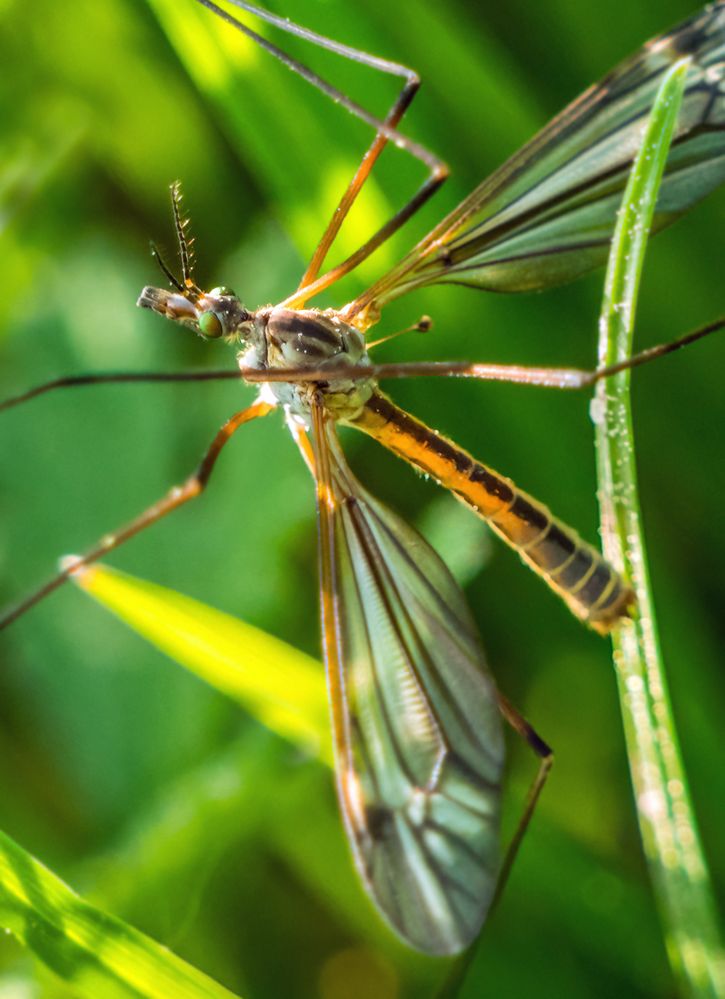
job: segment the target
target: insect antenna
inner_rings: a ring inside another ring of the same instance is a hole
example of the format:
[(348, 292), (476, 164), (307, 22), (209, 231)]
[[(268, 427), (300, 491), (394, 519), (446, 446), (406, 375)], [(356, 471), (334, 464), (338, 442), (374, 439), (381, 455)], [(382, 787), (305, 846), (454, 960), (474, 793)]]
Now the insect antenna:
[(150, 247), (152, 256), (171, 285), (179, 292), (183, 294), (186, 289), (175, 276), (165, 261), (161, 252), (155, 243), (151, 242)]
[[(202, 5), (250, 39), (331, 100), (374, 129), (376, 135), (329, 222), (298, 289), (283, 303), (293, 308), (300, 308), (311, 298), (327, 288), (355, 268), (404, 225), (430, 198), (446, 180), (449, 170), (444, 162), (422, 145), (404, 135), (397, 127), (417, 92), (421, 80), (415, 72), (404, 65), (380, 58), (330, 39), (277, 16), (244, 0), (228, 0), (235, 6), (258, 17), (279, 29), (345, 58), (383, 73), (405, 79), (405, 84), (384, 120), (371, 113), (303, 64), (210, 0), (196, 0)], [(378, 157), (389, 142), (406, 151), (426, 167), (429, 175), (409, 201), (354, 253), (319, 278), (318, 273), (342, 223), (365, 183)]]
[[(182, 270), (183, 283), (184, 287), (178, 289), (195, 298), (202, 294), (201, 290), (195, 282), (193, 276), (194, 253), (193, 248), (194, 239), (186, 234), (191, 220), (183, 216), (182, 209), (182, 197), (181, 182), (177, 180), (171, 186), (171, 196), (174, 221)], [(169, 276), (169, 272), (165, 265), (161, 264), (163, 270)], [(173, 284), (179, 287), (178, 283), (175, 279), (171, 278)]]

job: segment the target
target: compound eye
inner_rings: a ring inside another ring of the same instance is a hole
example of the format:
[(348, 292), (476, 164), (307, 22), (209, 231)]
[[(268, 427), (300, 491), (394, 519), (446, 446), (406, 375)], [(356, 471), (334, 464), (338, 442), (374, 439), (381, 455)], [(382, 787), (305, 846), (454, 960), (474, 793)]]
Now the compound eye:
[(201, 334), (208, 338), (220, 338), (223, 334), (223, 325), (217, 314), (211, 311), (205, 311), (198, 318), (198, 323)]
[(213, 289), (209, 294), (213, 297), (236, 297), (234, 291), (230, 288), (226, 286), (220, 286)]

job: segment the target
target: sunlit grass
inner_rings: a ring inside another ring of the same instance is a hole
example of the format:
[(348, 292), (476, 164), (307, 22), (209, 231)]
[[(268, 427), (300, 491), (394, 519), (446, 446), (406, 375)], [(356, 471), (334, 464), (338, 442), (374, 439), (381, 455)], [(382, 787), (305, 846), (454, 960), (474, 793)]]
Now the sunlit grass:
[(93, 565), (74, 574), (73, 578), (81, 588), (163, 652), (220, 691), (236, 700), (251, 714), (273, 731), (311, 751), (331, 765), (332, 757), (324, 674), (321, 664), (282, 641), (240, 620), (176, 592), (100, 565)]
[(87, 903), (44, 866), (0, 832), (0, 925), (72, 987), (74, 994), (89, 999), (170, 999), (235, 999), (233, 994), (178, 958), (170, 951), (123, 922)]

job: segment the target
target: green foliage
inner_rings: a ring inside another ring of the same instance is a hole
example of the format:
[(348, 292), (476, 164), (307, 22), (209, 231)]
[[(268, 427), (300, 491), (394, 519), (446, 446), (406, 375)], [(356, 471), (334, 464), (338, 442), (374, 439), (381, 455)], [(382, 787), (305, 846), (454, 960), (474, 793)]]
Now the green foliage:
[(285, 643), (235, 618), (172, 591), (109, 569), (101, 565), (95, 565), (76, 573), (79, 585), (141, 635), (212, 686), (238, 701), (246, 711), (277, 733), (314, 752), (327, 762), (332, 763), (329, 729), (329, 718), (323, 672), (318, 663)]
[(0, 923), (80, 995), (108, 999), (166, 999), (170, 995), (183, 999), (233, 999), (233, 994), (175, 957), (165, 948), (122, 922), (84, 902), (46, 868), (5, 836), (0, 833)]
[[(4, 278), (0, 314), (2, 396), (62, 373), (96, 370), (173, 369), (231, 364), (231, 356), (132, 306), (142, 285), (159, 280), (147, 251), (149, 237), (172, 247), (167, 184), (181, 177), (197, 242), (199, 281), (231, 284), (251, 307), (289, 294), (369, 134), (367, 130), (189, 3), (133, 0), (65, 4), (4, 0), (0, 36), (4, 70), (0, 84), (0, 243)], [(0, 826), (101, 906), (152, 936), (235, 992), (253, 996), (433, 995), (446, 967), (398, 947), (365, 902), (348, 858), (328, 770), (259, 728), (236, 705), (182, 671), (67, 586), (3, 635), (0, 680)], [(673, 988), (639, 846), (607, 644), (584, 630), (494, 541), (484, 572), (466, 566), (467, 590), (500, 685), (557, 751), (557, 764), (498, 912), (487, 927), (464, 995), (659, 996)], [(648, 37), (692, 11), (680, 0), (635, 10), (622, 0), (601, 7), (557, 2), (462, 5), (280, 0), (275, 9), (318, 30), (417, 67), (425, 82), (405, 128), (449, 160), (454, 177), (419, 220), (326, 300), (346, 302), (575, 94)], [(4, 415), (0, 427), (0, 596), (8, 602), (49, 574), (56, 555), (83, 549), (185, 477), (221, 422), (253, 396), (238, 385), (88, 388), (51, 396)], [(723, 532), (716, 531), (724, 488), (721, 343), (715, 339), (634, 375), (639, 476), (660, 620), (687, 769), (715, 876), (723, 883), (721, 754)], [(194, 596), (318, 656), (313, 494), (309, 476), (275, 416), (244, 429), (225, 452), (206, 495), (115, 554), (112, 564)], [(421, 382), (394, 386), (394, 397), (539, 497), (591, 539), (595, 538), (595, 482), (586, 399), (521, 387)], [(396, 302), (386, 313), (381, 334), (432, 314), (436, 331), (381, 347), (379, 359), (435, 357), (592, 366), (602, 274), (544, 296), (501, 297), (444, 287)], [(722, 312), (721, 192), (651, 245), (638, 313), (638, 346), (661, 342)], [(439, 494), (373, 445), (351, 437), (346, 443), (362, 482), (416, 523), (449, 513)], [(340, 256), (413, 189), (421, 171), (392, 149), (336, 251)], [(392, 99), (394, 84), (291, 40), (282, 43), (380, 114)], [(0, 943), (1, 988), (32, 981), (42, 998), (74, 994), (32, 965), (26, 952), (9, 937)], [(512, 739), (506, 810), (512, 827), (535, 763)]]

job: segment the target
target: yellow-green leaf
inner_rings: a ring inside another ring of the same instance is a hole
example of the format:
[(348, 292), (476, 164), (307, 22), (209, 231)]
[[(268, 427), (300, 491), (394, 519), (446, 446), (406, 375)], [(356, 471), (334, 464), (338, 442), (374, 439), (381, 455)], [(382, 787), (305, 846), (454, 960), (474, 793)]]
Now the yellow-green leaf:
[(72, 573), (73, 580), (100, 603), (171, 658), (244, 706), (247, 711), (272, 730), (316, 753), (328, 763), (332, 763), (327, 701), (323, 670), (318, 662), (284, 642), (242, 621), (174, 591), (101, 565), (95, 565)]
[(182, 960), (166, 948), (119, 919), (91, 905), (71, 890), (64, 882), (8, 837), (0, 832), (0, 923), (59, 977), (72, 985), (74, 995), (99, 999), (234, 999), (234, 994)]

